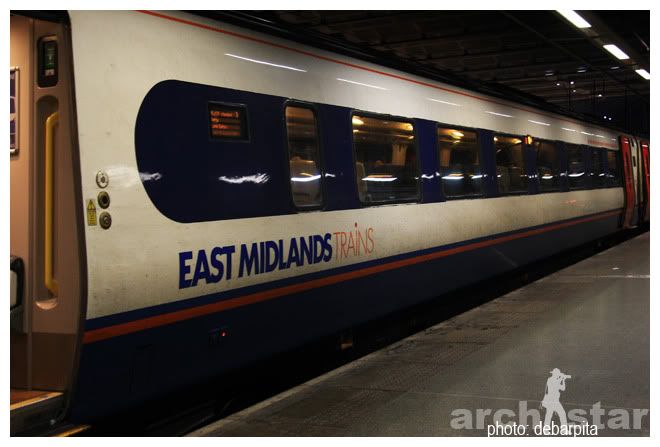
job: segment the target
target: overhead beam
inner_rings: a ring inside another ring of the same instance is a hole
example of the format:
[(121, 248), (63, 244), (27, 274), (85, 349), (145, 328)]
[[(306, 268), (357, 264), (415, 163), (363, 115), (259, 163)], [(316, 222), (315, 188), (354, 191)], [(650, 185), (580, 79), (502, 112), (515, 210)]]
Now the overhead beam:
[[(441, 36), (425, 37), (394, 41), (384, 41), (380, 43), (372, 44), (367, 45), (375, 48), (394, 49), (405, 47), (413, 47), (418, 46), (431, 45), (448, 42), (462, 42), (489, 39), (497, 39), (507, 37), (514, 37), (529, 36), (529, 33), (519, 30), (510, 31), (493, 34), (494, 31), (478, 33), (467, 33), (464, 28), (462, 32), (449, 34)], [(530, 43), (537, 43), (538, 39), (532, 39)]]
[[(528, 70), (545, 69), (554, 71), (558, 67), (574, 66), (576, 69), (582, 66), (580, 63), (570, 60), (566, 60), (562, 61), (555, 61), (536, 63), (532, 63), (508, 66), (500, 66), (489, 68), (477, 69), (473, 70), (469, 69), (461, 70), (457, 72), (469, 75), (479, 74), (493, 72), (497, 72), (521, 70)], [(601, 61), (606, 59), (593, 60), (596, 62)]]
[(427, 21), (438, 20), (438, 18), (428, 14), (426, 11), (405, 11), (401, 12), (394, 12), (342, 20), (335, 21), (329, 22), (331, 21), (308, 25), (309, 28), (318, 30), (325, 28), (342, 28), (336, 32), (344, 32), (343, 28), (350, 27), (352, 29), (362, 26), (371, 26), (376, 23), (386, 21), (394, 18), (399, 19), (403, 18), (408, 19), (412, 18), (416, 19), (421, 18)]

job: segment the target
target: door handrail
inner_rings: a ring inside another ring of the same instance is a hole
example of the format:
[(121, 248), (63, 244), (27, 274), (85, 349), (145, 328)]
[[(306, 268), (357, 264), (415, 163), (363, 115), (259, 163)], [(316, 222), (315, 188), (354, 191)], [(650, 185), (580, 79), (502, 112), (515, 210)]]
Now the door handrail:
[(53, 276), (53, 191), (54, 187), (53, 182), (54, 176), (53, 172), (54, 168), (53, 156), (54, 158), (55, 128), (59, 122), (59, 112), (56, 111), (47, 117), (45, 124), (45, 176), (44, 180), (45, 188), (45, 210), (44, 214), (45, 218), (44, 232), (44, 278), (45, 286), (53, 296), (58, 296), (58, 283)]

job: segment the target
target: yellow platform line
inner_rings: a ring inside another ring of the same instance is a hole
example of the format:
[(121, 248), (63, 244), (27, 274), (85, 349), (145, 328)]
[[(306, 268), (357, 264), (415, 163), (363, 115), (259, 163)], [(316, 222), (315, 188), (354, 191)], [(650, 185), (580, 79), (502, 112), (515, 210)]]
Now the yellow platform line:
[(81, 426), (76, 426), (69, 429), (63, 432), (54, 435), (54, 437), (70, 437), (85, 431), (91, 427), (90, 425), (79, 425)]
[(61, 392), (50, 392), (45, 394), (29, 399), (10, 405), (10, 412), (28, 406), (44, 401), (58, 397), (63, 395)]

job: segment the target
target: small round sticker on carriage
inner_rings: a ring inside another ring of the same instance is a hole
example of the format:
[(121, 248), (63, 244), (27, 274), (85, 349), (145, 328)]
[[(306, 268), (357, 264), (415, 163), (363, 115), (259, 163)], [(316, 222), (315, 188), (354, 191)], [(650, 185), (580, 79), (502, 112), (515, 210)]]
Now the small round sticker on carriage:
[(108, 186), (109, 182), (109, 178), (107, 174), (103, 171), (98, 171), (96, 175), (96, 182), (98, 187), (101, 188), (105, 188)]

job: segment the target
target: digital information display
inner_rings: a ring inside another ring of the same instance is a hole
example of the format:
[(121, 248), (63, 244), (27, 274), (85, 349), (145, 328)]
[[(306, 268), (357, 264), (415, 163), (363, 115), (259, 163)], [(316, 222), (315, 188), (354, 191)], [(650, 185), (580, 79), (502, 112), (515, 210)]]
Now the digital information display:
[(209, 103), (208, 105), (210, 138), (215, 139), (244, 140), (248, 140), (247, 113), (245, 106), (236, 105), (229, 105), (218, 103)]

